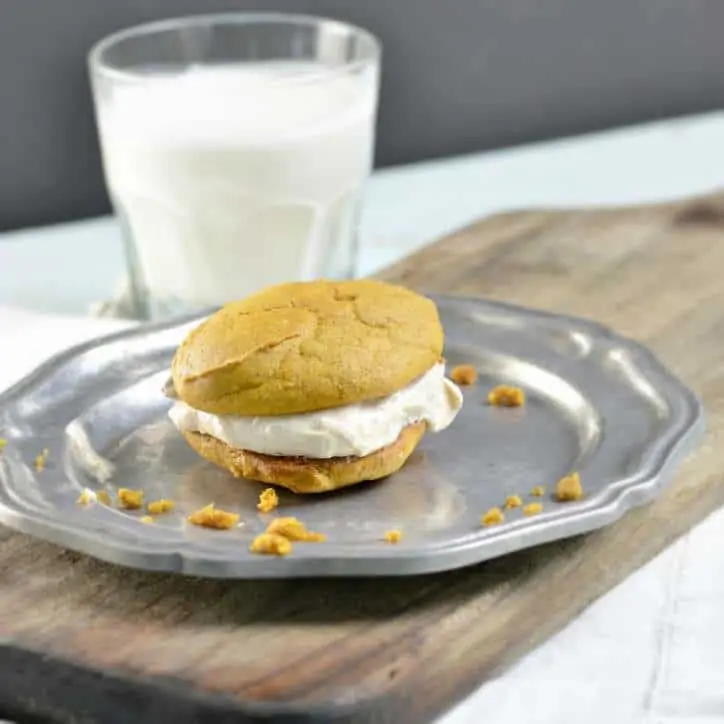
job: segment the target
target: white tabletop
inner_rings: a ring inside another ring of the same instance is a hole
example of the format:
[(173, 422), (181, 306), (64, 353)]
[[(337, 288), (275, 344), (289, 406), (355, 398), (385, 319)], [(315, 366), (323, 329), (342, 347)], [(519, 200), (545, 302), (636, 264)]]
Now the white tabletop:
[[(612, 724), (712, 724), (724, 721), (724, 630), (718, 623), (724, 607), (724, 512), (718, 512), (606, 596), (567, 627), (495, 681), (483, 685), (475, 694), (440, 720), (439, 724)], [(621, 204), (663, 200), (708, 191), (724, 185), (724, 164), (712, 150), (724, 145), (724, 114), (714, 114), (384, 171), (371, 180), (362, 228), (362, 273), (370, 272), (445, 233), (488, 213), (520, 207)], [(0, 304), (19, 304), (38, 310), (83, 314), (92, 302), (109, 296), (123, 269), (119, 230), (110, 218), (0, 235)], [(0, 307), (0, 337), (3, 349), (15, 349), (13, 356), (0, 356), (0, 389), (58, 348), (116, 326), (115, 322), (86, 319), (51, 319)]]

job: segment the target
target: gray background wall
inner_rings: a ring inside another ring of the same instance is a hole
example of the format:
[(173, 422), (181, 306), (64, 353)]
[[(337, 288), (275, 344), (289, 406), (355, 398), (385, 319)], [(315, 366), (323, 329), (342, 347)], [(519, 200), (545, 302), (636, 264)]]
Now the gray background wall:
[(123, 0), (0, 0), (0, 230), (100, 214), (109, 209), (103, 185), (84, 61), (85, 52), (95, 40), (115, 29), (159, 17), (233, 9), (282, 10), (329, 15), (367, 26), (383, 39), (385, 52), (377, 160), (380, 166), (490, 148), (665, 116), (715, 108), (724, 105), (724, 2), (715, 0)]

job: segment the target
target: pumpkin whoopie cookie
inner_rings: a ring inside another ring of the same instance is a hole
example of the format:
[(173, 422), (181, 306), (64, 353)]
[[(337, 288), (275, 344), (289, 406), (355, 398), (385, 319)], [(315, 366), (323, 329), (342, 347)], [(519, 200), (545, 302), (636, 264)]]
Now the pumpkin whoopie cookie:
[(427, 430), (440, 431), (450, 424), (462, 405), (461, 392), (444, 376), (443, 332), (434, 302), (405, 288), (371, 280), (340, 282), (321, 281), (284, 284), (267, 289), (244, 300), (228, 304), (191, 332), (178, 349), (172, 364), (171, 393), (176, 399), (169, 416), (191, 446), (203, 457), (239, 477), (280, 485), (300, 493), (326, 492), (366, 480), (380, 479), (400, 469)]

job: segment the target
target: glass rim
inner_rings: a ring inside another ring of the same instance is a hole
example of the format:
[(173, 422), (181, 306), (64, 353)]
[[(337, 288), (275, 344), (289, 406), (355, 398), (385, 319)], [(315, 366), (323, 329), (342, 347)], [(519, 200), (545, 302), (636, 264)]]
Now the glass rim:
[[(156, 20), (128, 27), (109, 34), (94, 43), (88, 52), (87, 60), (91, 73), (120, 81), (139, 82), (151, 81), (154, 77), (147, 74), (118, 68), (104, 61), (103, 56), (108, 50), (120, 42), (137, 37), (197, 26), (232, 25), (246, 26), (265, 23), (292, 26), (320, 27), (325, 25), (336, 26), (362, 38), (369, 44), (371, 51), (370, 56), (349, 61), (320, 72), (319, 68), (308, 76), (315, 78), (343, 72), (352, 72), (379, 62), (381, 55), (381, 42), (374, 33), (358, 25), (327, 17), (303, 14), (264, 12), (240, 12), (203, 13)], [(297, 83), (303, 78), (296, 76)]]

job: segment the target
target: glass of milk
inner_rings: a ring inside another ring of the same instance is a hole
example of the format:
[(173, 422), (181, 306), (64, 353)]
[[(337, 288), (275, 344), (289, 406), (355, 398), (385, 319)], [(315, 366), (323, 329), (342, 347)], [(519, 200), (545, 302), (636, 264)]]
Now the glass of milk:
[(304, 16), (240, 13), (196, 16), (153, 23), (122, 31), (99, 42), (90, 52), (89, 64), (107, 188), (123, 230), (135, 313), (140, 318), (155, 318), (222, 304), (274, 283), (321, 278), (348, 278), (355, 272), (356, 230), (363, 185), (372, 167), (380, 56), (380, 43), (367, 31), (340, 22)]

